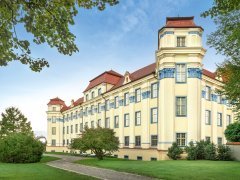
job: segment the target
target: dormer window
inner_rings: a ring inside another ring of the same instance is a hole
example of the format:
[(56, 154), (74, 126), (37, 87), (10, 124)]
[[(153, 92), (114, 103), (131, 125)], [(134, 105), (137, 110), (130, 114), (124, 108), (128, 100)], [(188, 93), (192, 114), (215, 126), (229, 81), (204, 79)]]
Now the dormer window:
[(185, 43), (185, 37), (177, 37), (177, 47), (185, 47), (186, 46)]
[(56, 107), (54, 107), (53, 106), (52, 111), (56, 111)]
[(131, 82), (130, 75), (130, 74), (127, 70), (124, 76), (125, 77), (124, 81), (124, 84)]

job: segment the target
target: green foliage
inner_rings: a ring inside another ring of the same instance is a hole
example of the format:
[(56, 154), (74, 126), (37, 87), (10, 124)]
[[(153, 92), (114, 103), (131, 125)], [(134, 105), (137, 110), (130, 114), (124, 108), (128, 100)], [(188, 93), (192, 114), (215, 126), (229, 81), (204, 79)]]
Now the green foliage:
[(0, 123), (0, 128), (1, 126), (0, 133), (0, 138), (8, 135), (15, 132), (20, 132), (26, 134), (30, 136), (33, 136), (33, 133), (30, 122), (27, 122), (27, 118), (23, 115), (19, 109), (14, 107), (9, 107), (11, 108), (7, 108), (4, 113), (1, 114), (2, 117)]
[(0, 139), (0, 160), (1, 162), (12, 163), (29, 163), (38, 162), (40, 161), (45, 147), (44, 146), (41, 142), (35, 139), (31, 136), (21, 133), (13, 133), (9, 135)]
[(115, 5), (119, 2), (116, 0), (69, 0), (65, 1), (53, 0), (33, 0), (29, 1), (23, 0), (1, 0), (0, 3), (0, 53), (0, 66), (7, 66), (9, 62), (16, 60), (27, 65), (34, 71), (39, 72), (45, 67), (49, 67), (48, 62), (43, 58), (35, 58), (31, 57), (30, 41), (25, 39), (17, 34), (18, 27), (24, 27), (27, 33), (31, 34), (33, 38), (31, 39), (33, 43), (37, 45), (46, 43), (51, 47), (57, 48), (58, 52), (67, 55), (71, 55), (79, 50), (74, 42), (76, 37), (70, 30), (70, 26), (75, 25), (74, 18), (78, 13), (78, 8), (83, 8), (90, 9), (96, 7), (100, 10), (104, 10), (107, 4), (111, 6)]
[(175, 160), (180, 159), (181, 156), (180, 156), (183, 152), (183, 150), (178, 146), (176, 142), (175, 141), (169, 149), (168, 147), (168, 151), (167, 156), (172, 159)]
[(236, 122), (235, 122), (231, 124), (228, 125), (224, 133), (227, 140), (231, 142), (240, 142), (240, 122), (238, 121)]
[(209, 35), (207, 42), (208, 44), (216, 49), (218, 53), (222, 54), (228, 58), (221, 64), (220, 63), (217, 71), (223, 78), (224, 76), (225, 84), (223, 87), (223, 91), (220, 93), (226, 96), (226, 97), (234, 107), (237, 114), (237, 118), (240, 119), (240, 80), (239, 82), (240, 76), (240, 55), (239, 51), (240, 47), (240, 5), (239, 0), (215, 0), (212, 8), (202, 14), (203, 18), (204, 17), (210, 16), (214, 21), (217, 26), (217, 30)]
[(228, 161), (232, 160), (231, 153), (231, 151), (229, 147), (224, 145), (219, 145), (217, 150), (218, 154), (217, 155), (217, 159), (223, 161)]
[(102, 160), (105, 155), (111, 153), (112, 153), (118, 150), (119, 142), (118, 138), (116, 136), (115, 138), (115, 133), (112, 129), (99, 127), (95, 128), (89, 128), (85, 127), (85, 129), (83, 133), (82, 132), (82, 137), (74, 139), (73, 140), (71, 144), (71, 148), (79, 150), (83, 152), (90, 150), (94, 153), (99, 160)]
[(190, 160), (196, 160), (197, 159), (197, 155), (196, 148), (192, 140), (189, 144), (190, 145), (186, 147), (185, 150), (188, 155), (187, 154), (187, 159)]
[(207, 160), (216, 160), (216, 150), (217, 152), (216, 145), (214, 143), (210, 143), (206, 145), (205, 148), (205, 152), (204, 150), (205, 156), (203, 157)]

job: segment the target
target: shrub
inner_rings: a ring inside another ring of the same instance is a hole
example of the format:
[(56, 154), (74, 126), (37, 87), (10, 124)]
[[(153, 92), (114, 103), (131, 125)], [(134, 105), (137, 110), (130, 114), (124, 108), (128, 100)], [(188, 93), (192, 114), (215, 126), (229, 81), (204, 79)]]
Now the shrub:
[(217, 158), (218, 160), (227, 161), (228, 161), (232, 160), (231, 155), (231, 151), (229, 147), (224, 145), (219, 145), (218, 148), (217, 153), (218, 151)]
[(40, 161), (45, 147), (44, 146), (40, 141), (35, 139), (31, 136), (25, 134), (19, 133), (13, 133), (9, 135), (0, 139), (0, 160), (1, 162), (12, 163), (29, 163), (38, 162)]
[(176, 142), (175, 141), (169, 149), (168, 147), (168, 151), (167, 156), (172, 159), (175, 160), (180, 159), (181, 156), (180, 156), (183, 152), (183, 150), (178, 146)]
[(187, 153), (187, 159), (190, 160), (196, 160), (197, 159), (196, 146), (195, 148), (194, 144), (192, 140), (189, 144), (190, 145), (186, 147), (185, 150)]
[(203, 141), (205, 140), (201, 140), (198, 142), (196, 142), (196, 151), (197, 159), (201, 160), (205, 158), (205, 148), (208, 143), (208, 142)]
[(234, 123), (228, 125), (224, 133), (225, 133), (225, 136), (228, 141), (233, 142), (240, 142), (240, 121), (238, 121)]
[(213, 144), (215, 143), (210, 143), (205, 146), (205, 150), (204, 154), (205, 154), (204, 158), (207, 160), (216, 160), (216, 154), (217, 148), (216, 150), (216, 145)]

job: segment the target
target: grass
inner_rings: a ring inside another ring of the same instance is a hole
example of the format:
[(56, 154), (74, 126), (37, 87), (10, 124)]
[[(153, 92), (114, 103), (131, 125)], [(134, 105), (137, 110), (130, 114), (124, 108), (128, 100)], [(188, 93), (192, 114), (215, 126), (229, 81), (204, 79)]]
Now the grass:
[(169, 160), (163, 161), (144, 161), (128, 160), (113, 158), (106, 158), (100, 161), (94, 158), (90, 159), (86, 159), (75, 162), (77, 163), (85, 165), (111, 169), (119, 171), (134, 173), (142, 175), (154, 177), (164, 179), (171, 179), (169, 180), (178, 179), (219, 179), (217, 180), (224, 179), (232, 179), (230, 180), (240, 179), (240, 162), (234, 161), (204, 161), (206, 160), (192, 161), (183, 160), (173, 161)]
[(95, 178), (90, 177), (74, 173), (62, 170), (48, 166), (44, 163), (51, 161), (59, 159), (59, 158), (54, 157), (44, 156), (41, 161), (41, 162), (37, 163), (23, 164), (0, 163), (0, 179), (13, 179), (20, 180), (18, 179), (30, 180), (34, 179), (35, 180), (43, 180), (41, 179), (48, 180), (53, 180), (57, 179), (66, 180), (78, 179), (82, 179), (86, 180), (95, 179)]

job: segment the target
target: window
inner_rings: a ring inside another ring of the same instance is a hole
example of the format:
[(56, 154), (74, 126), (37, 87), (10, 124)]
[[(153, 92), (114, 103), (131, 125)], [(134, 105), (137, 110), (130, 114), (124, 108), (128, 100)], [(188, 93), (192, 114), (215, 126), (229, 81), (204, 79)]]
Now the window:
[(210, 125), (211, 123), (211, 111), (207, 110), (205, 112), (205, 123), (206, 125)]
[(157, 161), (157, 158), (155, 157), (151, 157), (151, 159), (149, 160), (153, 161)]
[(211, 98), (211, 88), (208, 86), (206, 86), (206, 100), (211, 100), (210, 96)]
[(63, 127), (63, 134), (65, 134), (65, 127)]
[(187, 114), (187, 108), (186, 110), (187, 102), (187, 98), (185, 97), (177, 97), (176, 100), (176, 116), (186, 116)]
[(65, 144), (65, 138), (63, 141), (63, 147)]
[(151, 111), (151, 123), (157, 123), (158, 119), (158, 109), (156, 108), (152, 108)]
[(75, 133), (78, 133), (78, 124), (75, 124)]
[(94, 112), (94, 105), (92, 105), (91, 108), (91, 113), (93, 116)]
[(106, 100), (106, 109), (108, 112), (109, 108), (109, 100)]
[(101, 106), (101, 103), (98, 103), (98, 113), (102, 112), (101, 111), (101, 109), (99, 108), (101, 108), (100, 104)]
[(222, 96), (221, 95), (217, 95), (217, 103), (221, 104), (222, 98)]
[(141, 125), (141, 112), (139, 111), (135, 113), (135, 125), (137, 126)]
[(231, 115), (227, 115), (226, 118), (226, 122), (228, 126), (231, 122)]
[(158, 136), (156, 135), (151, 135), (151, 146), (153, 147), (158, 145)]
[(75, 114), (75, 119), (79, 118), (78, 117), (78, 111), (76, 111)]
[(205, 140), (209, 142), (211, 142), (211, 138), (208, 136), (206, 136)]
[(129, 104), (129, 93), (125, 93), (124, 96), (124, 104), (125, 106)]
[(119, 128), (119, 116), (115, 116), (114, 119), (114, 128)]
[(85, 122), (85, 127), (88, 127), (88, 122)]
[(100, 120), (99, 118), (97, 123), (100, 128), (101, 126), (101, 118)]
[(106, 118), (105, 121), (105, 128), (110, 128), (110, 118)]
[(88, 93), (86, 96), (86, 101), (90, 100), (89, 99)]
[(56, 127), (52, 127), (52, 135), (56, 135)]
[(95, 98), (95, 93), (94, 90), (91, 94), (92, 98)]
[(67, 134), (69, 134), (69, 126), (67, 126)]
[(137, 156), (137, 160), (142, 160), (142, 156)]
[(222, 126), (222, 113), (217, 113), (217, 126)]
[(52, 118), (52, 123), (56, 123), (56, 117), (54, 115)]
[(70, 119), (73, 120), (73, 113), (71, 113), (71, 115)]
[(124, 159), (129, 159), (129, 156), (128, 155), (124, 155)]
[(177, 47), (185, 47), (185, 37), (177, 37)]
[(184, 64), (177, 64), (176, 67), (176, 82), (179, 83), (185, 83), (186, 81), (186, 65)]
[(71, 135), (73, 132), (73, 125), (71, 125)]
[(69, 144), (69, 140), (67, 138), (67, 146)]
[(83, 132), (83, 123), (80, 123), (80, 132)]
[(114, 99), (115, 108), (118, 108), (119, 106), (119, 97), (117, 95)]
[(124, 114), (124, 127), (129, 127), (129, 114)]
[(140, 88), (136, 90), (135, 91), (135, 101), (136, 103), (141, 101), (141, 89)]
[(186, 133), (176, 133), (176, 141), (178, 146), (186, 146)]
[(91, 128), (94, 128), (94, 121), (91, 121)]
[(56, 146), (56, 140), (54, 139), (52, 139), (52, 146)]
[(56, 111), (56, 107), (54, 107), (53, 106), (52, 111)]
[(151, 98), (157, 98), (158, 94), (158, 85), (159, 84), (155, 83), (151, 85)]
[(135, 136), (135, 146), (139, 146), (137, 147), (141, 146), (141, 136)]
[(98, 96), (101, 95), (101, 88), (99, 88), (98, 91)]
[(220, 137), (218, 137), (217, 141), (218, 145), (222, 145), (222, 138)]
[(124, 146), (129, 146), (129, 136), (125, 136), (124, 139)]

